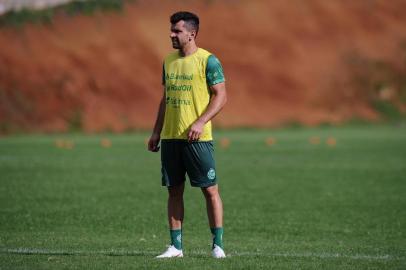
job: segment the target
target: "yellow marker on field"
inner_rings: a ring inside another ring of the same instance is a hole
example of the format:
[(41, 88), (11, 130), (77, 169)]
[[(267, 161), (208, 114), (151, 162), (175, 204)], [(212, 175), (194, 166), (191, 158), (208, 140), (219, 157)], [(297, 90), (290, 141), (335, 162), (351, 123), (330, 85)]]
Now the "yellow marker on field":
[(326, 144), (331, 147), (335, 147), (337, 143), (336, 139), (334, 137), (330, 137), (326, 140)]
[(56, 139), (54, 143), (57, 148), (64, 148), (65, 143), (64, 140), (60, 139)]
[(272, 137), (268, 137), (265, 141), (266, 145), (271, 146), (275, 144), (276, 143), (276, 139)]
[(66, 140), (64, 144), (64, 148), (70, 150), (74, 148), (75, 144), (72, 140)]
[(112, 142), (108, 139), (107, 138), (103, 138), (102, 140), (101, 138), (100, 145), (104, 148), (110, 148), (112, 146)]
[(75, 145), (73, 141), (72, 140), (58, 139), (54, 141), (54, 143), (57, 148), (66, 149), (71, 150), (69, 149), (73, 149)]
[(225, 149), (229, 147), (231, 143), (231, 142), (229, 138), (223, 137), (225, 138), (221, 138), (220, 140), (220, 144), (221, 148)]
[(316, 136), (313, 136), (309, 138), (309, 143), (315, 145), (320, 144), (320, 137)]

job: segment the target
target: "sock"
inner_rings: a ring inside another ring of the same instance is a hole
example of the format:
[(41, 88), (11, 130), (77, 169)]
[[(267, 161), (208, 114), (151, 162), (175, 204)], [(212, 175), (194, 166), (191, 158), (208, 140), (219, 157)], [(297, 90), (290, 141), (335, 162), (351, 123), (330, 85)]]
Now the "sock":
[(182, 250), (182, 231), (181, 229), (177, 229), (173, 230), (171, 228), (170, 233), (171, 241), (171, 245), (172, 245), (179, 250)]
[(223, 249), (223, 240), (222, 242), (223, 234), (223, 229), (222, 227), (218, 227), (216, 228), (211, 228), (211, 232), (213, 236), (213, 243), (212, 248), (214, 248), (214, 244), (215, 244)]

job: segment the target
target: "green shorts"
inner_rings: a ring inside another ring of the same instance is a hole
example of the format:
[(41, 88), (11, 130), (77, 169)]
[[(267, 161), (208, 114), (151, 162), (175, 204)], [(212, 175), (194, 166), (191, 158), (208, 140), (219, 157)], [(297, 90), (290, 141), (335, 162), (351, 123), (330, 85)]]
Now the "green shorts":
[(167, 187), (180, 185), (184, 182), (186, 173), (188, 175), (191, 185), (195, 187), (207, 187), (215, 185), (217, 183), (214, 158), (213, 155), (214, 149), (212, 141), (202, 142), (194, 142), (190, 143), (184, 140), (171, 140), (162, 140), (161, 143), (162, 185)]

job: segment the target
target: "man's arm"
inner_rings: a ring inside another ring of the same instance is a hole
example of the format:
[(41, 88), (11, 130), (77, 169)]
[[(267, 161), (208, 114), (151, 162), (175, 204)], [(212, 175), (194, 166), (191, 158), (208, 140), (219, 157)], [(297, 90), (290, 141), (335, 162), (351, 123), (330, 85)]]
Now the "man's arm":
[(158, 112), (154, 127), (153, 132), (148, 142), (148, 150), (154, 152), (158, 152), (159, 150), (160, 133), (161, 133), (163, 126), (165, 113), (166, 103), (166, 95), (164, 90), (164, 94), (161, 100), (158, 110)]
[(219, 113), (226, 103), (227, 99), (225, 83), (223, 82), (210, 86), (210, 88), (212, 95), (208, 106), (205, 112), (194, 122), (189, 131), (188, 136), (188, 140), (191, 141), (198, 140), (203, 131), (203, 128), (206, 123), (212, 119)]

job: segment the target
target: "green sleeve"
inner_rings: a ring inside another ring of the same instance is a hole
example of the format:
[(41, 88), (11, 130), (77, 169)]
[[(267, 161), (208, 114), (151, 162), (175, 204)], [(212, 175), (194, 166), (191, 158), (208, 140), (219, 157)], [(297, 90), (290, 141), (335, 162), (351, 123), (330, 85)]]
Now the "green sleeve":
[(220, 62), (215, 55), (209, 55), (208, 60), (206, 68), (206, 81), (209, 86), (211, 86), (225, 81), (223, 69)]

